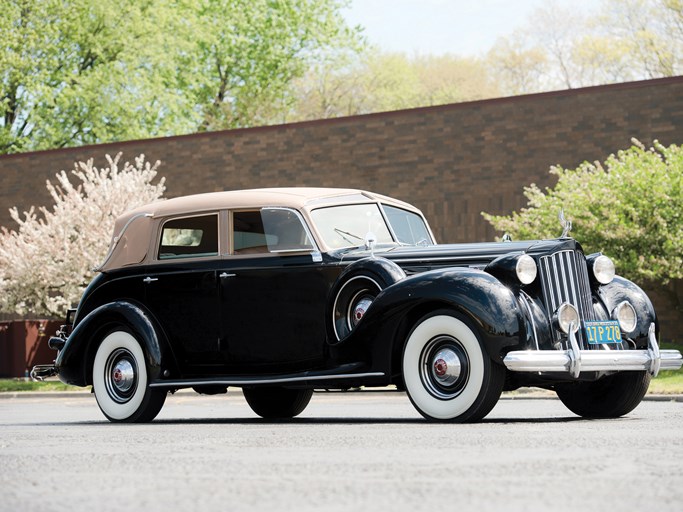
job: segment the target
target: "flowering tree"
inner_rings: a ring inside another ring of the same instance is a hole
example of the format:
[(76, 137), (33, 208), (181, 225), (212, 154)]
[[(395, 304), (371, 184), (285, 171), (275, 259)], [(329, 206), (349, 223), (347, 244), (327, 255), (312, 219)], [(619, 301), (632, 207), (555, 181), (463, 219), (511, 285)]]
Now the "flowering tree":
[(525, 188), (528, 206), (508, 216), (482, 215), (498, 230), (507, 232), (517, 239), (551, 238), (559, 235), (558, 213), (562, 208), (573, 223), (572, 236), (576, 237), (587, 251), (603, 251), (615, 260), (619, 273), (632, 279), (656, 282), (666, 285), (670, 280), (683, 279), (683, 146), (671, 145), (667, 147), (655, 142), (654, 147), (647, 149), (634, 138), (633, 146), (608, 157), (604, 164), (584, 162), (576, 169), (551, 168), (550, 172), (558, 177), (556, 187), (543, 191), (534, 184)]
[(107, 252), (112, 235), (115, 219), (125, 211), (159, 199), (165, 190), (164, 178), (153, 184), (160, 161), (150, 165), (141, 154), (133, 163), (126, 162), (120, 169), (121, 152), (113, 159), (106, 154), (108, 166), (98, 169), (91, 160), (76, 163), (71, 175), (76, 184), (72, 184), (69, 176), (64, 170), (56, 175), (57, 185), (47, 181), (47, 188), (54, 201), (52, 209), (32, 207), (21, 216), (16, 208), (9, 209), (11, 216), (20, 225), (17, 231), (2, 227), (0, 234), (0, 310), (4, 312), (31, 315), (63, 316), (66, 310), (78, 301), (88, 283), (93, 278), (92, 269), (103, 260)]

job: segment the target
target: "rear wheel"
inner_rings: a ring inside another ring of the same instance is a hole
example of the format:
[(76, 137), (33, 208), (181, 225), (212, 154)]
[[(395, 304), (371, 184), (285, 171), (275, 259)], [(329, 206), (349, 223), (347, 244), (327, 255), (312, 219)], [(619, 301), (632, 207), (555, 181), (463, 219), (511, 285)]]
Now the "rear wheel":
[(626, 371), (602, 378), (593, 382), (578, 382), (556, 386), (556, 393), (565, 406), (577, 415), (588, 418), (614, 418), (622, 416), (630, 412), (640, 404), (649, 386), (651, 375), (647, 372)]
[(97, 350), (94, 362), (92, 378), (94, 394), (101, 410), (108, 419), (115, 422), (145, 422), (153, 420), (162, 408), (166, 397), (166, 391), (149, 388), (144, 353), (139, 343), (131, 333), (123, 329), (117, 329), (106, 335)]
[(439, 314), (422, 319), (411, 333), (404, 349), (402, 367), (406, 389), (413, 404), (422, 415), (429, 419), (469, 422), (478, 421), (488, 414), (498, 401), (503, 387), (505, 368), (493, 362), (483, 348), (476, 332), (463, 321), (449, 314)]
[(243, 388), (243, 393), (246, 400), (253, 412), (262, 417), (268, 419), (277, 419), (292, 418), (302, 413), (310, 401), (314, 390), (308, 389), (266, 388), (258, 388)]

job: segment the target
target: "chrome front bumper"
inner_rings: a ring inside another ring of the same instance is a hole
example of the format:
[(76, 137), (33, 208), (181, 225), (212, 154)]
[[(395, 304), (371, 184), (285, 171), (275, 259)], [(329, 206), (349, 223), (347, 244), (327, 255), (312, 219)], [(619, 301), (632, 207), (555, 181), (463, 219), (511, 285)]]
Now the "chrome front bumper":
[(580, 350), (574, 332), (569, 335), (570, 350), (535, 350), (513, 351), (507, 354), (504, 360), (504, 364), (509, 370), (517, 372), (567, 372), (576, 378), (583, 372), (606, 371), (648, 371), (655, 378), (660, 370), (677, 370), (683, 366), (683, 357), (678, 350), (660, 350), (655, 337), (655, 326), (653, 322), (649, 330), (647, 350)]

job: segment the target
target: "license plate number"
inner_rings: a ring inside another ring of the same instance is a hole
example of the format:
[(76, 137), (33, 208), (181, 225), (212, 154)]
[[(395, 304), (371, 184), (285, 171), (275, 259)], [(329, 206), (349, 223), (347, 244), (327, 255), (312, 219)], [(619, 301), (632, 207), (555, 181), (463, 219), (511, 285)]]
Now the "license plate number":
[(618, 322), (614, 320), (610, 320), (608, 321), (588, 321), (584, 322), (584, 329), (588, 343), (591, 344), (616, 344), (622, 342), (620, 328)]

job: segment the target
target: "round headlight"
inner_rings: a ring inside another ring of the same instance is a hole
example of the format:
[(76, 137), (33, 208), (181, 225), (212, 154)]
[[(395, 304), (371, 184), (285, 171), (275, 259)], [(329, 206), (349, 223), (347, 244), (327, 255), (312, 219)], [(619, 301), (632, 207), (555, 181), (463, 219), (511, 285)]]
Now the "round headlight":
[(595, 260), (593, 264), (593, 272), (597, 281), (602, 284), (608, 284), (614, 279), (615, 273), (615, 267), (613, 262), (608, 256), (600, 255)]
[(537, 275), (537, 266), (533, 258), (527, 255), (521, 255), (518, 259), (516, 265), (516, 271), (517, 277), (521, 283), (525, 284), (529, 284), (533, 282)]
[(630, 333), (635, 330), (637, 323), (637, 317), (636, 312), (632, 305), (628, 301), (623, 301), (612, 311), (612, 318), (617, 320), (622, 331), (626, 333)]
[(577, 309), (572, 304), (564, 302), (557, 310), (555, 316), (556, 322), (561, 331), (568, 334), (570, 331), (570, 326), (575, 334), (578, 330), (580, 321)]

